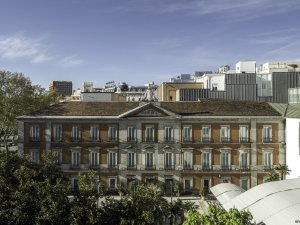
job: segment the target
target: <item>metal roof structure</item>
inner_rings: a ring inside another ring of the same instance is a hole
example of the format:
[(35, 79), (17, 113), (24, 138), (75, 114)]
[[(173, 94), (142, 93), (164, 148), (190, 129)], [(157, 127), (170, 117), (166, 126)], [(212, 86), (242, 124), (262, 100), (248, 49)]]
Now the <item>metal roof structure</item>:
[[(255, 187), (234, 197), (229, 200), (231, 191), (238, 190), (238, 186), (234, 185), (220, 184), (211, 188), (212, 193), (214, 194), (224, 209), (228, 210), (231, 208), (235, 208), (239, 210), (248, 210), (252, 213), (254, 221), (258, 224), (274, 225), (291, 224), (295, 224), (295, 221), (300, 220), (300, 178), (293, 179), (273, 182), (271, 182), (262, 184)], [(233, 186), (236, 186), (232, 190)]]

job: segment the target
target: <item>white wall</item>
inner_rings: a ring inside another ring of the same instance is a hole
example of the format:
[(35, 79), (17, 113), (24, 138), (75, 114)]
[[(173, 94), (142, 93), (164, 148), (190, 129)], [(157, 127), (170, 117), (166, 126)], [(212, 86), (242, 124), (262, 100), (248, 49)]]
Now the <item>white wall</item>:
[(236, 65), (236, 73), (243, 73), (241, 72), (250, 73), (256, 73), (256, 61), (239, 61)]
[(112, 93), (94, 92), (83, 92), (85, 93), (81, 93), (81, 101), (88, 102), (107, 102), (112, 101)]
[(286, 179), (299, 178), (300, 176), (300, 159), (299, 138), (299, 129), (300, 119), (295, 119), (287, 118), (286, 121), (286, 163), (291, 171), (290, 175), (287, 175)]
[(196, 83), (198, 83), (202, 82), (204, 84), (204, 88), (208, 88), (208, 89), (212, 90), (213, 83), (217, 85), (217, 90), (220, 91), (224, 91), (225, 89), (225, 74), (206, 74), (200, 77), (196, 77)]

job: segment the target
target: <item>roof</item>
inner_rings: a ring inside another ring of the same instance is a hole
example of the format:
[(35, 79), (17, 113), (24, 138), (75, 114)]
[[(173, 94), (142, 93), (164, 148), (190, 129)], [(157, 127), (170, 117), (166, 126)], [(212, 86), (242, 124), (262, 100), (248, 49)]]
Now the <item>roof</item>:
[(215, 197), (217, 198), (221, 205), (225, 204), (226, 203), (235, 197), (239, 195), (245, 191), (240, 187), (230, 183), (224, 183), (221, 185), (217, 185), (211, 188), (211, 190)]
[[(293, 179), (273, 182), (265, 183), (257, 186), (237, 196), (226, 202), (220, 204), (227, 210), (231, 208), (236, 208), (239, 210), (248, 210), (253, 214), (253, 219), (257, 224), (262, 222), (267, 225), (271, 224), (273, 225), (290, 224), (294, 224), (296, 220), (299, 220), (300, 198), (300, 178), (296, 178), (298, 179)], [(210, 189), (216, 195), (217, 199), (222, 201), (222, 194), (218, 196), (219, 190), (226, 190), (228, 187), (224, 184), (220, 184)]]
[[(167, 111), (183, 116), (278, 116), (282, 115), (267, 103), (260, 102), (236, 101), (204, 99), (196, 102), (153, 102), (147, 104), (152, 107)], [(53, 105), (48, 108), (30, 114), (27, 116), (118, 116), (132, 110), (140, 108), (141, 103), (135, 102), (64, 102), (59, 104)]]
[(270, 103), (271, 106), (275, 109), (283, 116), (287, 118), (300, 118), (300, 104), (298, 103), (281, 104), (279, 103)]

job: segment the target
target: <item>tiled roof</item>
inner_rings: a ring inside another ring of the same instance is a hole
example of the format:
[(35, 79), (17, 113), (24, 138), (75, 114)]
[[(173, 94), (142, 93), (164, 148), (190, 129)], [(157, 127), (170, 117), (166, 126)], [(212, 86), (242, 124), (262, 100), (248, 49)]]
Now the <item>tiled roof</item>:
[[(267, 103), (258, 102), (240, 101), (214, 100), (208, 99), (204, 99), (196, 102), (157, 102), (153, 103), (168, 111), (184, 116), (225, 116), (281, 116), (277, 111)], [(129, 111), (139, 107), (141, 104), (137, 102), (64, 102), (50, 107), (46, 109), (33, 113), (28, 116), (118, 116)]]

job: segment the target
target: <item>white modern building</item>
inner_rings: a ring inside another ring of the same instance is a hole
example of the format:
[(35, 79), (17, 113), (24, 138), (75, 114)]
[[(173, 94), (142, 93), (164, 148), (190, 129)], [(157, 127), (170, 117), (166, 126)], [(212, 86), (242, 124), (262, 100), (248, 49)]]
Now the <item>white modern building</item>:
[(277, 62), (267, 62), (257, 67), (257, 73), (261, 74), (268, 74), (274, 72), (299, 72), (300, 70), (300, 61), (290, 61), (282, 62), (284, 61), (279, 61)]
[(213, 91), (224, 91), (225, 89), (225, 74), (223, 73), (212, 73), (210, 74), (204, 74), (203, 76), (199, 77), (195, 77), (196, 82), (199, 83), (203, 83), (203, 88), (212, 90)]
[(256, 73), (256, 61), (240, 61), (236, 63), (236, 73)]

